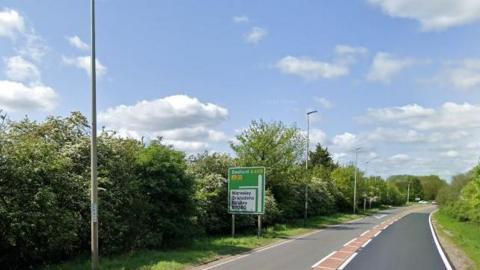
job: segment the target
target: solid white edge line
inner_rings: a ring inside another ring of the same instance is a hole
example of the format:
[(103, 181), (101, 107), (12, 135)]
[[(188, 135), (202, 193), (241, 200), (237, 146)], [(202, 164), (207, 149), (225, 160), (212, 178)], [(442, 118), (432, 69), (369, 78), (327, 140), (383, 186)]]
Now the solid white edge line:
[(331, 256), (335, 253), (337, 252), (335, 251), (332, 252), (325, 257), (321, 259), (321, 260), (317, 262), (313, 265), (312, 264), (311, 268), (315, 268), (316, 267)]
[(343, 270), (354, 258), (357, 254), (356, 252), (352, 254), (338, 269), (341, 270)]
[(248, 256), (250, 254), (244, 254), (246, 255), (242, 255), (238, 257), (236, 257), (231, 259), (217, 264), (206, 268), (202, 268), (202, 270), (207, 270), (216, 268), (223, 265), (237, 260)]
[(343, 245), (344, 246), (346, 246), (350, 244), (356, 240), (358, 239), (356, 238), (353, 239)]
[(308, 236), (322, 231), (325, 229), (321, 229), (313, 231), (312, 231), (289, 240), (282, 241), (278, 243), (267, 246), (254, 251), (243, 255), (239, 255), (238, 257), (230, 258), (232, 259), (223, 262), (219, 262), (206, 268), (199, 268), (202, 270), (209, 270), (232, 262), (246, 257), (251, 255), (255, 253), (261, 252), (266, 250), (280, 246)]
[(429, 218), (429, 223), (432, 235), (438, 251), (439, 252), (443, 262), (444, 263), (447, 270), (453, 270), (453, 269), (444, 252), (439, 242), (433, 227), (432, 222), (432, 214), (439, 210), (438, 209), (430, 213)]
[(373, 240), (371, 239), (370, 239), (362, 245), (362, 248), (364, 248)]

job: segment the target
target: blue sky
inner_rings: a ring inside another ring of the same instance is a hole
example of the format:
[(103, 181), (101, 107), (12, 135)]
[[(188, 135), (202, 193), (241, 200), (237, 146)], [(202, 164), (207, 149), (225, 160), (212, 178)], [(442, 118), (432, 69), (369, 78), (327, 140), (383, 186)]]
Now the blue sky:
[[(402, 173), (425, 174), (439, 174), (446, 178), (470, 168), (477, 162), (480, 154), (480, 26), (480, 3), (466, 0), (424, 0), (421, 4), (413, 0), (222, 1), (153, 1), (97, 0), (97, 52), (100, 74), (98, 81), (98, 107), (101, 125), (117, 130), (122, 136), (145, 137), (163, 136), (167, 142), (190, 153), (206, 150), (229, 151), (228, 142), (254, 119), (279, 120), (305, 128), (305, 111), (318, 108), (319, 112), (312, 120), (312, 141), (327, 145), (340, 163), (351, 162), (353, 148), (362, 147), (360, 166), (371, 173), (385, 175)], [(0, 6), (0, 106), (13, 120), (28, 115), (37, 120), (51, 114), (62, 115), (78, 110), (89, 116), (89, 76), (86, 69), (89, 59), (89, 1), (19, 0), (3, 0)]]

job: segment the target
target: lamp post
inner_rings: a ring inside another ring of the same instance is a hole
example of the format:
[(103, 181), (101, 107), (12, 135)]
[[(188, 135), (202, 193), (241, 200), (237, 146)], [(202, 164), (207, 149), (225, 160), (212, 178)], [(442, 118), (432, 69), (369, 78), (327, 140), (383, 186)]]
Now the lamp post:
[(97, 137), (96, 92), (96, 66), (95, 43), (95, 0), (91, 0), (91, 111), (92, 122), (91, 131), (91, 266), (92, 270), (97, 270), (99, 266), (98, 234), (98, 193), (97, 170)]
[[(315, 110), (313, 110), (306, 113), (307, 119), (307, 134), (306, 151), (305, 156), (306, 154), (306, 160), (305, 165), (307, 176), (308, 177), (308, 169), (309, 149), (309, 139), (310, 115), (319, 112)], [(304, 227), (306, 224), (306, 220), (308, 216), (308, 178), (306, 182), (305, 185), (305, 199), (304, 218)]]

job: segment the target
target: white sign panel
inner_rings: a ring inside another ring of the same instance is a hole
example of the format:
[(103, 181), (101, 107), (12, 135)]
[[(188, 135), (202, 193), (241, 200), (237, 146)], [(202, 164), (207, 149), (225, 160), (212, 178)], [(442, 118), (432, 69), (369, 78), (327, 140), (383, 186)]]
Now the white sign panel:
[(230, 197), (231, 201), (230, 206), (231, 207), (230, 211), (247, 212), (255, 212), (256, 210), (257, 198), (256, 189), (235, 189), (231, 191)]

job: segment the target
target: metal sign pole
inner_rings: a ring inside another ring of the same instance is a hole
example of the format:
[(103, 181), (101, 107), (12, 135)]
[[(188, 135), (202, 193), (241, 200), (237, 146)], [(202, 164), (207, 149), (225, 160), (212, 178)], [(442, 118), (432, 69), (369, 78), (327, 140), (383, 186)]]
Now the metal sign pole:
[(261, 215), (258, 215), (257, 220), (258, 229), (257, 230), (257, 237), (260, 237), (261, 235), (262, 224)]
[(235, 236), (235, 216), (236, 215), (232, 214), (232, 222), (231, 227), (232, 225), (231, 229), (231, 233), (233, 239)]

